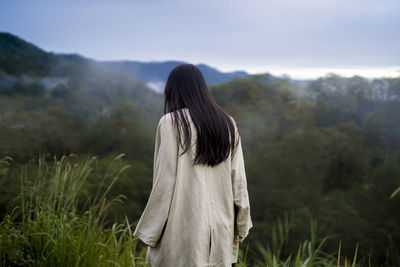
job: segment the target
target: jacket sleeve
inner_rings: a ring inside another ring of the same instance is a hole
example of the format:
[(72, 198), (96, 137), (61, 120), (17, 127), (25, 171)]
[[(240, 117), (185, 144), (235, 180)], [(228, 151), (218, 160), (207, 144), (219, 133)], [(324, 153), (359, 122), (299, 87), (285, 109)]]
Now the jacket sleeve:
[(170, 120), (164, 115), (160, 120), (157, 129), (155, 143), (153, 170), (153, 183), (151, 192), (145, 208), (133, 234), (146, 244), (152, 247), (155, 247), (160, 239), (167, 220), (172, 199), (175, 183), (177, 167), (178, 147), (178, 143), (175, 134), (174, 128)]
[(238, 139), (238, 144), (235, 152), (232, 158), (231, 169), (231, 174), (233, 190), (233, 195), (235, 210), (235, 233), (241, 237), (246, 237), (248, 234), (250, 229), (253, 226), (250, 214), (250, 207), (247, 186), (246, 175), (245, 170), (243, 153), (242, 149), (241, 138), (237, 131)]

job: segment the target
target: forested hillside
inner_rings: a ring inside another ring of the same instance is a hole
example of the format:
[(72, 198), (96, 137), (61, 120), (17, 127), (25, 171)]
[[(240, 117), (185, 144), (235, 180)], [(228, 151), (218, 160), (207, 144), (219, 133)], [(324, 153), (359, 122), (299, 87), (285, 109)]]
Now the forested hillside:
[[(301, 95), (290, 80), (264, 75), (254, 75), (211, 86), (210, 90), (218, 104), (238, 121), (241, 132), (254, 228), (246, 241), (249, 246), (249, 261), (264, 257), (257, 244), (266, 246), (273, 240), (272, 227), (278, 218), (291, 214), (293, 219), (288, 239), (278, 256), (282, 259), (296, 252), (299, 244), (310, 236), (310, 220), (315, 218), (320, 227), (319, 236), (335, 235), (327, 240), (324, 252), (336, 253), (341, 240), (342, 257), (352, 257), (358, 243), (358, 261), (363, 265), (382, 266), (399, 264), (400, 222), (400, 195), (389, 197), (400, 185), (400, 78), (387, 78), (368, 80), (361, 77), (345, 78), (332, 74), (308, 83)], [(48, 53), (10, 34), (0, 34), (0, 157), (10, 156), (15, 160), (0, 170), (0, 214), (2, 219), (16, 204), (14, 199), (20, 190), (21, 168), (29, 162), (28, 178), (33, 181), (39, 176), (37, 168), (39, 153), (51, 161), (64, 155), (95, 156), (97, 167), (84, 186), (78, 198), (84, 200), (96, 194), (98, 186), (106, 190), (108, 185), (100, 181), (108, 172), (107, 165), (111, 162), (117, 166), (131, 165), (119, 177), (109, 192), (109, 198), (124, 194), (124, 203), (113, 204), (107, 223), (122, 222), (127, 218), (134, 225), (139, 218), (151, 189), (155, 130), (158, 120), (162, 114), (163, 95), (152, 92), (140, 81), (78, 55), (65, 55)], [(123, 152), (127, 157), (115, 163), (112, 158)]]
[[(143, 82), (105, 67), (101, 64), (78, 55), (48, 53), (10, 34), (4, 33), (0, 35), (0, 139), (1, 153), (23, 160), (36, 155), (42, 149), (58, 155), (75, 151), (90, 151), (94, 153), (117, 150), (121, 138), (114, 139), (107, 137), (108, 124), (118, 123), (115, 117), (121, 120), (126, 116), (129, 120), (147, 125), (153, 125), (158, 119), (161, 114), (162, 97), (150, 90)], [(145, 127), (138, 127), (132, 123), (129, 127), (136, 127), (134, 133), (144, 139), (149, 135)], [(107, 143), (110, 145), (97, 148), (96, 142)], [(120, 135), (125, 136), (129, 129), (120, 129)], [(137, 142), (129, 136), (130, 142)]]
[(323, 235), (338, 234), (335, 238), (329, 241), (330, 250), (334, 250), (341, 239), (345, 253), (350, 253), (359, 242), (361, 255), (385, 262), (388, 253), (400, 249), (391, 247), (400, 241), (399, 197), (390, 199), (390, 195), (400, 184), (400, 79), (378, 79), (369, 81), (360, 77), (344, 78), (334, 75), (328, 75), (311, 83), (308, 88), (314, 97), (306, 100), (295, 97), (286, 80), (278, 80), (266, 86), (264, 81), (241, 79), (212, 88), (216, 100), (239, 121), (242, 133), (253, 214), (256, 224), (252, 240), (267, 240), (271, 238), (269, 229), (274, 218), (286, 211), (293, 211), (296, 215), (294, 230), (288, 252), (308, 235), (307, 229), (309, 218), (314, 217), (324, 226)]

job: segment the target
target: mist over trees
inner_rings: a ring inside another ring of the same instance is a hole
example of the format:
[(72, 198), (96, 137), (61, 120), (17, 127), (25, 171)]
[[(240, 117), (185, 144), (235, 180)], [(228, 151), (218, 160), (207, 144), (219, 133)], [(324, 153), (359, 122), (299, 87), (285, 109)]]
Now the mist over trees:
[[(273, 77), (267, 74), (251, 76), (213, 85), (210, 89), (217, 103), (238, 122), (241, 133), (254, 227), (248, 239), (250, 245), (272, 239), (270, 228), (276, 219), (292, 212), (294, 219), (288, 245), (282, 254), (287, 255), (297, 248), (299, 242), (309, 237), (309, 221), (314, 217), (321, 227), (321, 236), (336, 235), (326, 243), (326, 251), (336, 251), (341, 240), (343, 255), (353, 255), (355, 246), (359, 244), (359, 258), (363, 266), (370, 260), (376, 265), (399, 264), (400, 222), (400, 196), (389, 197), (400, 184), (400, 78), (367, 79), (357, 76), (346, 78), (330, 74), (300, 86), (289, 79)], [(145, 205), (151, 189), (155, 130), (158, 120), (162, 114), (163, 95), (151, 91), (143, 82), (78, 55), (58, 55), (45, 52), (7, 35), (0, 38), (0, 156), (10, 156), (15, 160), (0, 172), (0, 214), (3, 219), (13, 205), (12, 199), (18, 193), (20, 170), (25, 162), (35, 166), (40, 152), (50, 158), (74, 153), (80, 156), (93, 155), (102, 163), (111, 162), (114, 156), (124, 152), (126, 156), (118, 165), (131, 164), (130, 168), (123, 173), (110, 192), (111, 196), (126, 195), (124, 203), (111, 210), (110, 221), (123, 221), (126, 215), (132, 223), (136, 223)], [(99, 166), (91, 179), (82, 198), (95, 194), (100, 178), (107, 170)], [(32, 168), (32, 178), (36, 171)], [(295, 91), (301, 87), (302, 92)]]

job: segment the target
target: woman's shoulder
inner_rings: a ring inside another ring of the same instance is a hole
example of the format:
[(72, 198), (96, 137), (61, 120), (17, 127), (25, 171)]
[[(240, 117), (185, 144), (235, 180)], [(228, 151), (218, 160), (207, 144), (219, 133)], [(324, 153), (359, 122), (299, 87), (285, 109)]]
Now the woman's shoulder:
[(233, 124), (236, 131), (237, 133), (238, 131), (238, 129), (239, 127), (236, 121), (233, 117), (234, 116), (229, 115), (231, 114), (226, 113), (227, 115), (231, 120)]
[(163, 132), (175, 131), (174, 123), (173, 119), (173, 115), (171, 112), (165, 114), (159, 119), (158, 128)]
[(173, 112), (169, 112), (161, 116), (160, 121), (159, 119), (159, 124), (167, 122), (171, 122), (173, 119)]
[[(169, 112), (165, 114), (160, 118), (159, 123), (160, 124), (168, 122), (169, 123), (173, 122), (174, 118), (173, 112)], [(189, 111), (187, 108), (183, 108), (182, 111), (186, 113), (186, 115), (185, 117), (189, 120), (191, 119)]]
[(172, 113), (170, 112), (171, 113), (167, 113), (163, 115), (162, 115), (159, 121), (159, 124), (166, 123), (164, 122), (171, 121), (172, 119)]
[(236, 122), (234, 118), (232, 117), (234, 116), (229, 115), (231, 114), (226, 113), (230, 119), (231, 119), (234, 124), (236, 124)]

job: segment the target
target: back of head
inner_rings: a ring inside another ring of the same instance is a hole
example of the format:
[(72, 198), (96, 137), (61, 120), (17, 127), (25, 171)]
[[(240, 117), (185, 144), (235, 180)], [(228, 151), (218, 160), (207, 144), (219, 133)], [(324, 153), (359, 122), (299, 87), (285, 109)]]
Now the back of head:
[(165, 88), (164, 114), (172, 112), (176, 128), (184, 131), (179, 130), (179, 142), (184, 149), (183, 154), (189, 149), (191, 142), (191, 131), (188, 119), (182, 109), (187, 108), (197, 131), (197, 149), (195, 159), (193, 164), (204, 164), (210, 166), (214, 166), (228, 158), (230, 152), (233, 152), (236, 145), (239, 133), (239, 128), (235, 121), (219, 107), (211, 95), (201, 72), (197, 67), (191, 64), (182, 64), (175, 67), (170, 73)]

